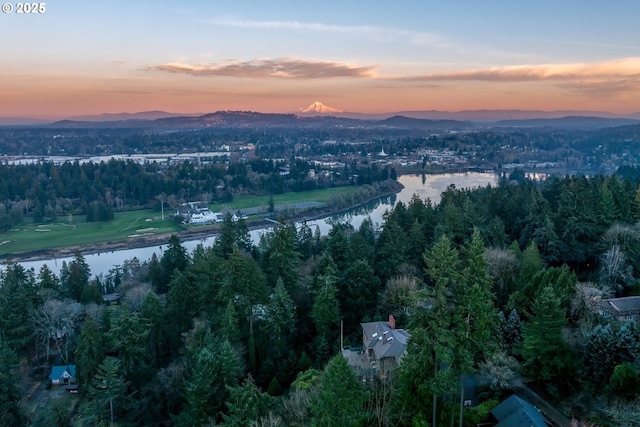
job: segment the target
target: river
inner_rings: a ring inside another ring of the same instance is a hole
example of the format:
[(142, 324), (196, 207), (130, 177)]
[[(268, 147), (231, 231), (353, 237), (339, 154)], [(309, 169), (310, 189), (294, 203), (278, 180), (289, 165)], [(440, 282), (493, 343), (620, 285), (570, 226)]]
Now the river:
[[(449, 185), (453, 184), (458, 188), (468, 188), (483, 187), (490, 184), (495, 185), (497, 181), (497, 175), (493, 173), (480, 173), (470, 172), (466, 173), (451, 173), (432, 175), (402, 175), (397, 180), (404, 185), (404, 189), (396, 194), (378, 199), (353, 209), (319, 219), (307, 222), (313, 231), (317, 225), (323, 235), (327, 235), (333, 224), (348, 222), (356, 229), (369, 216), (375, 225), (382, 225), (384, 213), (400, 201), (407, 204), (415, 193), (423, 199), (429, 198), (434, 203), (439, 203), (441, 194)], [(85, 255), (85, 259), (91, 270), (92, 275), (107, 274), (109, 270), (122, 264), (124, 260), (131, 259), (135, 257), (142, 261), (149, 260), (154, 253), (160, 256), (166, 245), (148, 247)], [(73, 257), (64, 257), (54, 259), (24, 262), (20, 263), (26, 268), (34, 268), (36, 274), (44, 263), (58, 275), (63, 261), (70, 262)], [(181, 243), (188, 251), (192, 251), (199, 243), (209, 247), (214, 241), (214, 236), (203, 239), (186, 241)], [(255, 244), (267, 229), (260, 229), (249, 232)]]

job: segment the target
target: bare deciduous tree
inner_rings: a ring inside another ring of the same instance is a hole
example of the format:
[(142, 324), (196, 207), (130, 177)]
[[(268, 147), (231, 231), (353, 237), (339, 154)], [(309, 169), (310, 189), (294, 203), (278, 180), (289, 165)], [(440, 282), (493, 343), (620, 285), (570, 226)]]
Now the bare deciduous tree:
[(33, 322), (37, 336), (46, 349), (46, 356), (49, 357), (51, 341), (53, 342), (58, 352), (66, 364), (70, 362), (68, 353), (69, 343), (75, 333), (75, 329), (76, 323), (83, 310), (81, 304), (69, 299), (62, 300), (54, 299), (49, 299), (42, 304), (36, 311), (33, 317)]
[(388, 280), (387, 284), (382, 296), (382, 300), (383, 308), (389, 313), (391, 313), (397, 316), (400, 315), (408, 316), (410, 307), (418, 287), (417, 279), (411, 275), (401, 275)]
[(609, 298), (613, 295), (613, 293), (610, 287), (601, 283), (585, 282), (576, 283), (575, 293), (571, 301), (571, 314), (577, 319), (582, 319), (589, 322), (597, 315), (597, 307), (601, 300)]
[(516, 256), (512, 251), (498, 248), (490, 248), (485, 250), (484, 256), (487, 262), (487, 266), (488, 272), (492, 279), (494, 284), (494, 291), (498, 298), (498, 304), (500, 305), (506, 302), (511, 293), (518, 274), (519, 262)]
[(602, 255), (600, 273), (601, 283), (611, 287), (617, 291), (621, 291), (623, 286), (632, 276), (632, 268), (626, 264), (626, 258), (619, 244), (614, 244), (611, 248)]
[(489, 379), (491, 390), (510, 390), (514, 385), (518, 385), (521, 381), (518, 372), (519, 365), (518, 361), (514, 358), (501, 351), (498, 351), (491, 356), (491, 358), (480, 364), (481, 372)]
[(303, 390), (294, 387), (288, 397), (282, 401), (283, 409), (282, 413), (286, 415), (288, 425), (293, 426), (305, 426), (309, 425), (310, 417), (310, 405), (312, 390), (311, 392)]
[(130, 287), (126, 291), (123, 297), (123, 304), (127, 306), (131, 312), (137, 312), (141, 310), (144, 301), (148, 293), (152, 291), (151, 283), (140, 283)]
[(640, 398), (637, 398), (630, 402), (622, 400), (615, 401), (603, 411), (613, 420), (613, 425), (632, 427), (640, 427)]

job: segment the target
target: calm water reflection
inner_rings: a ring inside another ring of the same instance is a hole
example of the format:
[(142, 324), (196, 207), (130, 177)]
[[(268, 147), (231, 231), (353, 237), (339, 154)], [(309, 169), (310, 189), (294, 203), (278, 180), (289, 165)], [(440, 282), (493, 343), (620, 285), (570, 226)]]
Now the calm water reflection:
[[(414, 193), (423, 199), (429, 198), (434, 203), (439, 203), (441, 193), (452, 183), (458, 188), (466, 188), (483, 187), (489, 185), (495, 185), (497, 181), (497, 175), (493, 173), (476, 173), (470, 172), (433, 175), (401, 175), (398, 180), (404, 185), (404, 189), (399, 193), (373, 201), (359, 207), (307, 223), (313, 230), (317, 225), (323, 235), (327, 234), (333, 224), (347, 222), (358, 228), (365, 218), (370, 217), (374, 224), (380, 225), (383, 221), (383, 214), (398, 202), (408, 203)], [(104, 253), (85, 255), (85, 259), (89, 266), (93, 275), (105, 274), (115, 266), (121, 265), (124, 260), (136, 257), (141, 261), (149, 260), (154, 252), (160, 256), (166, 245), (115, 251)], [(70, 262), (72, 257), (45, 260), (20, 263), (26, 268), (34, 268), (36, 273), (45, 262), (58, 275), (63, 261)], [(214, 242), (214, 236), (199, 240), (193, 240), (181, 243), (190, 252), (200, 243), (209, 246)], [(251, 237), (256, 243), (265, 229), (251, 231)]]

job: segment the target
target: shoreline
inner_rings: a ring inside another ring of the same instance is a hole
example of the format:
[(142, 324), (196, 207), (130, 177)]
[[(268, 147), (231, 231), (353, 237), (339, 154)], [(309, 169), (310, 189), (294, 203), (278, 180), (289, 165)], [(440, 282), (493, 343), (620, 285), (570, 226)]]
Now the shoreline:
[[(178, 236), (181, 242), (212, 237), (216, 237), (221, 229), (219, 224), (205, 225), (176, 232), (142, 236), (131, 240), (108, 241), (91, 244), (57, 248), (50, 248), (13, 254), (6, 254), (0, 255), (0, 264), (40, 261), (56, 258), (73, 257), (78, 250), (83, 255), (88, 255), (154, 246), (158, 246), (168, 243), (170, 236), (174, 234)], [(308, 210), (284, 219), (285, 223), (317, 220), (362, 206), (374, 200), (383, 198), (400, 192), (405, 187), (397, 181), (397, 188), (393, 191), (383, 193), (353, 205), (335, 210), (325, 210), (318, 208)], [(255, 222), (248, 223), (247, 226), (250, 231), (271, 228), (276, 225), (277, 219), (263, 219)]]

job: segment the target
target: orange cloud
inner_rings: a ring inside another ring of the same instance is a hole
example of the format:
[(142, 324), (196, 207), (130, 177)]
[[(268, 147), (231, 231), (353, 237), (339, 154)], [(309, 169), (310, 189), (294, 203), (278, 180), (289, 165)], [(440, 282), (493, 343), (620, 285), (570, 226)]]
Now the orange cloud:
[(467, 70), (442, 73), (395, 77), (395, 79), (413, 81), (483, 81), (506, 82), (520, 82), (546, 80), (553, 80), (562, 81), (584, 79), (635, 78), (640, 78), (640, 58), (634, 57), (594, 63), (560, 64), (525, 65), (496, 67), (485, 69)]
[(570, 91), (587, 95), (607, 97), (612, 97), (632, 92), (636, 92), (640, 90), (640, 78), (633, 78), (631, 79), (622, 79), (599, 81), (585, 81), (567, 82), (560, 85), (559, 86)]
[(278, 58), (276, 59), (261, 59), (246, 61), (236, 61), (203, 65), (195, 65), (172, 63), (147, 67), (146, 71), (158, 71), (199, 76), (222, 76), (259, 79), (264, 78), (305, 79), (318, 79), (344, 77), (355, 78), (371, 77), (371, 73), (375, 67), (371, 66), (359, 67), (339, 62), (321, 61), (315, 61), (300, 59)]

